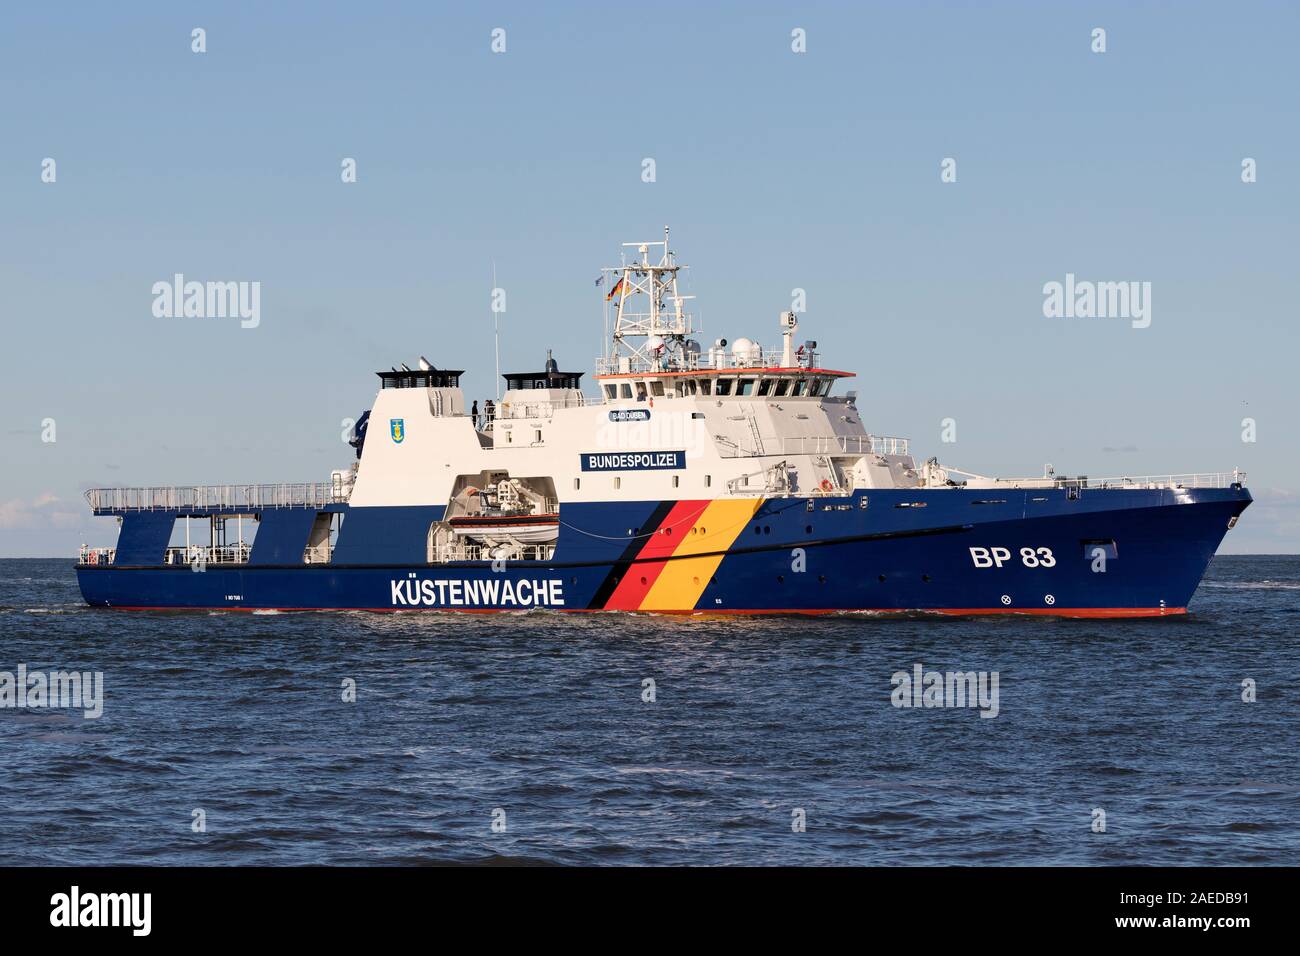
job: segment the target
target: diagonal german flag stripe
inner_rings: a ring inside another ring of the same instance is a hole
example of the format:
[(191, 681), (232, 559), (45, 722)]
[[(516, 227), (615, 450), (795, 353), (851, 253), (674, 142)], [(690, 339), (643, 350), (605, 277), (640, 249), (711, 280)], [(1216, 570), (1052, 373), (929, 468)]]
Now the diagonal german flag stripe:
[(672, 560), (666, 563), (650, 584), (638, 610), (689, 610), (694, 608), (728, 550), (763, 502), (762, 498), (718, 500), (710, 502), (672, 552)]
[(613, 610), (637, 610), (665, 567), (667, 560), (694, 529), (697, 519), (710, 506), (708, 501), (683, 500), (675, 503), (660, 525), (646, 540), (635, 557), (635, 562), (628, 567), (604, 607)]

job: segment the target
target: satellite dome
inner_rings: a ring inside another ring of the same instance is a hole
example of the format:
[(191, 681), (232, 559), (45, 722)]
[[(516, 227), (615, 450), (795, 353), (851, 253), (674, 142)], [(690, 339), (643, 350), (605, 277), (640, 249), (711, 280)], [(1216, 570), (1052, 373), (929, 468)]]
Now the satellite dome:
[(735, 340), (732, 346), (732, 354), (738, 364), (744, 364), (758, 361), (761, 357), (761, 345), (745, 337), (741, 337)]

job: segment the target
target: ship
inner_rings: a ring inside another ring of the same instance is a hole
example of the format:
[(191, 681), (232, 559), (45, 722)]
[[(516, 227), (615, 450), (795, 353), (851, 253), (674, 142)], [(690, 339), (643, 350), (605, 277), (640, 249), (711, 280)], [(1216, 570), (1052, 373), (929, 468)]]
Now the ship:
[(421, 359), (378, 372), (378, 395), (351, 431), (355, 459), (322, 482), (99, 488), (85, 492), (92, 514), (119, 519), (115, 547), (82, 547), (75, 570), (88, 605), (120, 609), (643, 612), (680, 614), (899, 613), (1127, 618), (1184, 615), (1215, 550), (1252, 500), (1241, 471), (1100, 479), (1059, 475), (1049, 465), (1038, 478), (992, 478), (912, 455), (908, 440), (868, 431), (857, 392), (843, 388), (853, 373), (825, 366), (817, 341), (797, 339), (803, 312), (779, 312), (771, 349), (752, 338), (705, 340), (699, 333), (666, 227), (662, 241), (624, 243), (619, 264), (602, 270), (596, 294), (604, 300), (606, 345), (585, 391), (582, 372), (563, 371), (551, 350), (540, 370), (500, 375), (496, 398), (467, 406), (458, 371)]

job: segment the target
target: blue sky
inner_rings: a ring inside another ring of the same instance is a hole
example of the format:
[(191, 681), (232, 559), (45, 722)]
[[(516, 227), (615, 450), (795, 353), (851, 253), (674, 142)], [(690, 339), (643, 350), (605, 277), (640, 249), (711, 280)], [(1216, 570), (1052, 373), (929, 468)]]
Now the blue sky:
[[(468, 395), (494, 392), (490, 293), (493, 263), (507, 296), (502, 366), (536, 367), (550, 346), (564, 366), (588, 370), (601, 345), (601, 301), (592, 281), (625, 240), (657, 237), (668, 223), (708, 337), (747, 335), (776, 346), (776, 319), (798, 287), (808, 291), (801, 335), (819, 340), (828, 365), (857, 371), (858, 402), (873, 433), (911, 436), (916, 451), (981, 474), (1134, 474), (1246, 469), (1257, 500), (1222, 550), (1300, 552), (1300, 444), (1297, 425), (1297, 181), (1300, 12), (1290, 4), (672, 4), (459, 4), (134, 4), (8, 5), (0, 15), (0, 399), (7, 414), (0, 488), (0, 556), (71, 555), (79, 542), (110, 543), (114, 527), (88, 518), (80, 490), (90, 486), (317, 480), (349, 461), (340, 422), (370, 406), (378, 370), (424, 353), (438, 365), (465, 368)], [(180, 272), (191, 279), (261, 281), (261, 322), (153, 317), (151, 286)], [(1043, 317), (1043, 286), (1065, 278), (1152, 283), (1152, 323)], [(340, 182), (342, 158), (357, 159), (358, 183)], [(191, 53), (192, 28), (207, 30), (207, 53)], [(943, 158), (957, 159), (957, 182), (939, 181)], [(1242, 158), (1257, 160), (1258, 182), (1241, 182)], [(941, 421), (956, 419), (957, 442), (940, 443)], [(807, 30), (807, 53), (791, 52), (792, 29)], [(1093, 28), (1107, 30), (1105, 54), (1090, 51)], [(43, 158), (56, 159), (57, 182), (41, 182)], [(1256, 419), (1257, 442), (1242, 442), (1242, 418)], [(490, 52), (495, 27), (506, 29), (506, 53)], [(656, 160), (656, 182), (641, 181), (643, 158)], [(57, 441), (41, 441), (44, 419), (55, 419)]]

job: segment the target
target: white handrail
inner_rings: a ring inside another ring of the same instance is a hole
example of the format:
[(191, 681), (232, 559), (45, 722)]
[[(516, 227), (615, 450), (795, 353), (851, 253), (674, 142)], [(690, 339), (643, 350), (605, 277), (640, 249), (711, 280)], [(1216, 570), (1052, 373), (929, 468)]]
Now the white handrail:
[(224, 545), (206, 545), (192, 544), (187, 547), (169, 547), (164, 550), (163, 564), (207, 567), (206, 565), (247, 564), (253, 547), (249, 542)]
[(1095, 478), (1083, 475), (1073, 477), (1056, 475), (1027, 478), (990, 478), (948, 466), (940, 466), (940, 473), (961, 475), (967, 479), (960, 486), (974, 488), (1078, 489), (1147, 489), (1227, 488), (1246, 482), (1246, 473), (1238, 469), (1230, 472), (1173, 474)]
[(97, 488), (86, 491), (85, 496), (93, 511), (104, 512), (162, 510), (167, 511), (240, 511), (251, 512), (276, 508), (317, 507), (346, 502), (351, 489), (324, 482), (320, 483), (304, 483), (116, 488)]
[[(556, 401), (533, 401), (516, 398), (503, 400), (495, 404), (493, 416), (486, 419), (486, 424), (489, 428), (493, 422), (502, 420), (552, 418), (555, 410), (603, 404), (600, 398), (589, 398), (584, 395), (561, 399)], [(510, 394), (517, 396), (521, 394), (526, 395), (528, 390), (518, 390)]]
[(902, 437), (866, 435), (857, 436), (849, 435), (765, 437), (761, 439), (763, 449), (772, 448), (771, 452), (745, 449), (728, 436), (714, 435), (715, 442), (731, 445), (735, 452), (722, 457), (757, 457), (773, 455), (824, 455), (847, 454), (891, 456), (910, 456), (909, 440)]
[[(1088, 478), (1082, 480), (1084, 488), (1227, 488), (1235, 484), (1245, 484), (1246, 473), (1238, 469), (1231, 472), (1175, 474), (1150, 476), (1126, 476), (1100, 479)], [(1078, 484), (1079, 480), (1058, 478), (1056, 480), (1058, 485)]]

